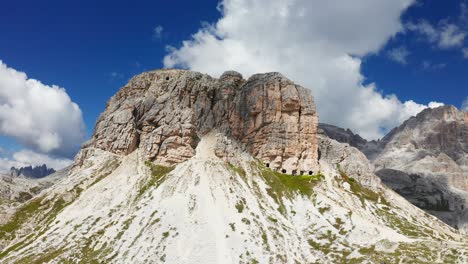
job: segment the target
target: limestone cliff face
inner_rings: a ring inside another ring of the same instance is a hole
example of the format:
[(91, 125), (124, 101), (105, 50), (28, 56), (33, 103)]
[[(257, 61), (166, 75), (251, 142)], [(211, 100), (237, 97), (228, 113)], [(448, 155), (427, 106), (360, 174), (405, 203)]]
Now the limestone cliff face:
[[(218, 79), (197, 72), (181, 70), (157, 70), (143, 73), (131, 79), (108, 103), (105, 111), (98, 120), (92, 139), (84, 145), (84, 149), (80, 155), (86, 155), (86, 148), (93, 147), (119, 154), (126, 155), (138, 148), (142, 149), (146, 159), (162, 165), (173, 165), (184, 161), (195, 155), (195, 149), (200, 138), (211, 130), (216, 130), (239, 142), (245, 150), (272, 168), (294, 174), (317, 172), (317, 129), (318, 119), (313, 98), (306, 89), (294, 83), (278, 73), (256, 74), (245, 81), (238, 72), (226, 72)], [(217, 148), (216, 154), (228, 160), (230, 154), (225, 151), (227, 142), (220, 142)]]

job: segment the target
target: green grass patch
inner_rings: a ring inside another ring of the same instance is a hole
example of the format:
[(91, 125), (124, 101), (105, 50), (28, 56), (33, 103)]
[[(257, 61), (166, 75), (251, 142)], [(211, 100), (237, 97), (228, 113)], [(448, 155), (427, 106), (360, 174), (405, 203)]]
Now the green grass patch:
[(125, 232), (129, 227), (133, 220), (136, 216), (133, 216), (131, 217), (125, 221), (124, 221), (121, 231), (117, 234), (116, 238), (117, 240), (121, 238)]
[(279, 221), (277, 219), (271, 216), (268, 216), (268, 220), (274, 223), (277, 223)]
[(58, 213), (69, 204), (64, 201), (62, 197), (57, 198), (57, 199), (44, 202), (43, 198), (36, 198), (29, 201), (21, 207), (17, 209), (15, 213), (9, 221), (3, 225), (0, 226), (0, 239), (5, 240), (12, 240), (16, 237), (16, 233), (21, 229), (26, 222), (30, 222), (35, 217), (33, 224), (37, 227), (34, 231), (20, 242), (4, 250), (0, 255), (0, 260), (11, 252), (18, 250), (27, 245), (34, 239), (36, 239), (46, 232)]
[(377, 203), (380, 198), (380, 202), (386, 205), (389, 205), (388, 201), (383, 197), (381, 193), (377, 193), (361, 185), (358, 181), (353, 178), (348, 176), (348, 175), (341, 167), (339, 163), (336, 164), (339, 173), (341, 177), (340, 181), (342, 182), (346, 182), (350, 185), (350, 189), (352, 193), (359, 197), (363, 206), (365, 206), (365, 200), (368, 200)]
[(260, 162), (259, 166), (261, 175), (267, 182), (275, 192), (281, 196), (293, 197), (292, 196), (293, 193), (297, 193), (308, 196), (312, 195), (313, 189), (325, 176), (321, 173), (313, 175), (294, 175), (286, 174), (274, 171), (264, 166)]
[(151, 171), (151, 176), (149, 180), (141, 187), (137, 196), (137, 200), (138, 199), (149, 189), (154, 186), (157, 188), (163, 181), (166, 175), (170, 173), (174, 168), (175, 167), (169, 167), (158, 165), (156, 165), (146, 160), (145, 165), (149, 167)]
[(243, 178), (245, 179), (246, 175), (246, 171), (242, 168), (234, 165), (230, 163), (227, 164), (229, 169), (233, 171), (239, 175)]
[(245, 200), (243, 197), (243, 199), (238, 201), (235, 206), (238, 212), (238, 213), (242, 213), (244, 209)]
[(6, 224), (0, 225), (0, 239), (13, 239), (15, 231), (19, 229), (26, 221), (36, 214), (37, 214), (43, 200), (43, 198), (37, 198), (32, 200), (31, 200), (16, 210), (14, 214)]
[(418, 225), (412, 223), (406, 219), (397, 215), (392, 212), (387, 210), (377, 209), (376, 211), (379, 216), (383, 217), (387, 225), (393, 229), (400, 231), (400, 233), (406, 236), (411, 237), (419, 238), (424, 237), (433, 237), (433, 232)]
[(285, 174), (271, 170), (271, 169), (266, 167), (260, 162), (256, 162), (251, 165), (256, 167), (260, 173), (260, 176), (264, 179), (268, 186), (266, 189), (267, 193), (278, 205), (277, 209), (281, 214), (286, 215), (287, 211), (283, 201), (284, 198), (293, 199), (295, 195), (302, 195), (310, 197), (313, 193), (314, 187), (325, 177), (321, 173), (314, 175), (293, 175)]
[(249, 220), (246, 218), (242, 218), (241, 220), (244, 224), (249, 225), (251, 224), (250, 220)]
[(330, 210), (330, 207), (328, 206), (324, 207), (322, 207), (318, 208), (318, 209), (321, 215), (322, 214), (323, 216), (324, 213)]

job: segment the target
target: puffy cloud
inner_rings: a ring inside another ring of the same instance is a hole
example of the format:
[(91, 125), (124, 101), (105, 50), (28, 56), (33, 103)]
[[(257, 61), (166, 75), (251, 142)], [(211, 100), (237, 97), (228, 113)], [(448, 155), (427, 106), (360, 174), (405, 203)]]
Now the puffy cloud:
[(408, 57), (410, 53), (404, 46), (400, 46), (402, 47), (395, 48), (388, 51), (387, 54), (390, 59), (398, 63), (403, 64), (407, 64), (407, 57)]
[(246, 77), (258, 72), (279, 71), (296, 82), (311, 89), (316, 99), (318, 110), (322, 121), (353, 129), (367, 138), (378, 138), (405, 119), (426, 107), (411, 101), (402, 103), (393, 95), (384, 95), (376, 89), (374, 84), (363, 85), (364, 78), (361, 73), (361, 56), (376, 53), (393, 36), (402, 30), (400, 16), (413, 1), (409, 0), (358, 0), (354, 1), (282, 0), (224, 0), (219, 6), (222, 16), (214, 25), (205, 25), (188, 40), (184, 41), (179, 48), (169, 47), (164, 63), (166, 67), (184, 67), (218, 76), (225, 70), (232, 69), (240, 72)]
[(465, 59), (468, 59), (468, 48), (463, 48), (462, 50), (463, 56)]
[(466, 111), (468, 112), (468, 97), (466, 97), (462, 104), (461, 109), (461, 110)]
[(120, 80), (124, 78), (124, 75), (122, 73), (116, 72), (111, 72), (109, 75), (109, 77), (111, 81)]
[(448, 25), (444, 25), (440, 34), (439, 47), (444, 48), (458, 47), (463, 45), (466, 34), (466, 33), (461, 31), (456, 25), (452, 24), (446, 24)]
[(425, 70), (429, 70), (427, 71), (434, 70), (439, 70), (444, 68), (448, 65), (445, 63), (438, 63), (434, 64), (427, 60), (426, 60), (422, 62), (421, 65), (424, 71)]
[(457, 25), (445, 22), (441, 22), (437, 27), (432, 26), (427, 20), (422, 20), (417, 23), (409, 23), (405, 26), (408, 30), (417, 32), (421, 34), (426, 37), (429, 42), (434, 43), (440, 48), (444, 49), (455, 48), (461, 47), (464, 43), (464, 40), (466, 36), (466, 32), (460, 29)]
[(46, 85), (35, 79), (28, 79), (27, 74), (8, 67), (0, 60), (0, 134), (15, 138), (20, 143), (26, 147), (41, 153), (46, 153), (57, 156), (66, 157), (71, 157), (76, 152), (84, 138), (84, 123), (82, 117), (82, 113), (78, 105), (72, 101), (64, 89), (54, 85), (50, 86)]
[(162, 38), (162, 34), (164, 29), (161, 25), (157, 25), (153, 30), (153, 39), (156, 40), (160, 39)]

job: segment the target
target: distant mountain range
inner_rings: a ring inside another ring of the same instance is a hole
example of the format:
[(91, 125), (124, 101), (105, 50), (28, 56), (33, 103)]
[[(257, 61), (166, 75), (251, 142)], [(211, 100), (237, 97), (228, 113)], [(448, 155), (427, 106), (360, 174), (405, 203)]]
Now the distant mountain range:
[(36, 167), (29, 166), (18, 168), (12, 167), (10, 170), (10, 175), (14, 177), (21, 176), (32, 178), (42, 178), (47, 176), (56, 172), (53, 168), (49, 168), (44, 164), (41, 166), (34, 166)]

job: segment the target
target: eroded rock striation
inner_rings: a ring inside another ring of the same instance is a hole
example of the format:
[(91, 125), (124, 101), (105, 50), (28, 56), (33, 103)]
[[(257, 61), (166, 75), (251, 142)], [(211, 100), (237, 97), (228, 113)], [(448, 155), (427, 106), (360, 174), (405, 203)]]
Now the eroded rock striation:
[[(218, 79), (197, 72), (182, 70), (158, 70), (143, 73), (131, 79), (108, 103), (105, 111), (98, 120), (93, 137), (83, 148), (93, 147), (119, 154), (127, 155), (138, 148), (143, 149), (145, 158), (161, 165), (175, 165), (194, 156), (199, 139), (209, 131), (216, 130), (240, 142), (247, 151), (270, 167), (292, 174), (311, 173), (317, 170), (317, 129), (318, 119), (313, 98), (308, 90), (294, 83), (279, 73), (256, 74), (245, 81), (238, 72), (227, 71)], [(215, 152), (221, 155), (226, 152), (220, 149)]]

